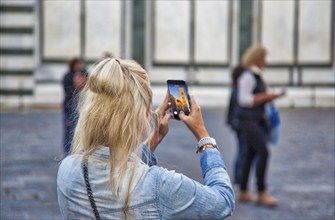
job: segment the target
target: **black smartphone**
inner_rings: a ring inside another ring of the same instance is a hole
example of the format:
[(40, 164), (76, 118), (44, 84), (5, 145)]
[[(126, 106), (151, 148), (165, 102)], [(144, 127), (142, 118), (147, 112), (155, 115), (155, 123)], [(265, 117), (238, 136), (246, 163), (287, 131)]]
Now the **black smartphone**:
[(179, 119), (179, 114), (182, 110), (183, 111), (185, 115), (189, 115), (190, 111), (190, 100), (188, 92), (188, 88), (186, 82), (182, 80), (167, 80), (168, 91), (169, 91), (170, 96), (170, 100), (172, 108), (172, 112), (175, 119)]

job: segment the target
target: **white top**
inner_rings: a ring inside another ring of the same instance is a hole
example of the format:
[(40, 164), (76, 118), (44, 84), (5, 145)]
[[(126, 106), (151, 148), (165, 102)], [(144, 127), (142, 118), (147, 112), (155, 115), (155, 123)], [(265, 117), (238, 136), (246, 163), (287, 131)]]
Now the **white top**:
[(253, 73), (257, 74), (258, 75), (262, 78), (263, 78), (262, 74), (262, 70), (257, 67), (258, 66), (252, 65), (249, 69), (245, 70), (239, 78), (238, 81), (238, 95), (237, 100), (238, 98), (238, 104), (242, 107), (249, 108), (253, 107), (254, 97), (253, 91), (256, 86), (256, 81), (253, 75)]

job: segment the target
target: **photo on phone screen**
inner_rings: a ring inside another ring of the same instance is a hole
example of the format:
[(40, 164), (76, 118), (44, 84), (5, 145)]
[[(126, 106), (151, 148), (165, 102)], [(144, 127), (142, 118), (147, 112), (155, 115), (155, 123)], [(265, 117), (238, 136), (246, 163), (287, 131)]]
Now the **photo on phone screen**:
[(172, 112), (175, 118), (179, 120), (178, 114), (179, 116), (180, 111), (183, 111), (186, 116), (190, 113), (190, 104), (188, 92), (188, 89), (185, 81), (181, 80), (168, 80), (167, 82), (169, 94), (170, 94), (170, 100), (172, 108)]

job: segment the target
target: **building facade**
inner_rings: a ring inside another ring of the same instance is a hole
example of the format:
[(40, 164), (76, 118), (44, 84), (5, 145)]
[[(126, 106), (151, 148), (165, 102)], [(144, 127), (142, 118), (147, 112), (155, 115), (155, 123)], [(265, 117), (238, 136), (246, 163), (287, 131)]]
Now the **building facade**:
[(227, 106), (230, 89), (230, 76), (232, 68), (237, 65), (245, 49), (254, 43), (262, 43), (268, 49), (267, 66), (265, 76), (271, 89), (278, 90), (287, 89), (287, 96), (278, 101), (278, 105), (289, 107), (335, 107), (334, 40), (334, 2), (330, 0), (292, 1), (294, 0), (280, 1), (252, 0), (248, 1), (194, 1), (190, 0), (170, 1), (133, 1), (47, 0), (43, 1), (33, 0), (1, 0), (0, 5), (0, 102), (2, 106), (61, 106), (63, 95), (61, 80), (67, 68), (67, 62), (74, 57), (83, 57), (88, 67), (100, 60), (104, 52), (109, 52), (118, 57), (136, 60), (148, 71), (154, 92), (154, 103), (158, 104), (166, 93), (166, 79), (186, 79), (192, 92), (202, 105), (222, 107)]

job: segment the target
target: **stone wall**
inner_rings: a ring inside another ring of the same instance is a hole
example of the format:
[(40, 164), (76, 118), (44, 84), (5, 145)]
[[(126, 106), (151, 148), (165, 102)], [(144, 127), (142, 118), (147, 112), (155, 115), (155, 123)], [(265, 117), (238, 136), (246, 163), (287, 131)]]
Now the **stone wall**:
[[(67, 61), (74, 56), (81, 56), (87, 61), (88, 67), (101, 58), (104, 52), (112, 52), (116, 57), (133, 58), (133, 52), (139, 45), (144, 44), (142, 65), (147, 69), (156, 95), (155, 104), (164, 94), (166, 80), (172, 78), (188, 80), (193, 93), (199, 96), (202, 105), (224, 107), (229, 94), (230, 74), (233, 67), (239, 63), (239, 51), (243, 32), (240, 25), (240, 20), (243, 15), (240, 1), (143, 1), (145, 11), (134, 13), (135, 7), (132, 1), (16, 1), (4, 0), (0, 2), (1, 10), (1, 74), (0, 101), (2, 105), (61, 105), (63, 93), (61, 85), (61, 80), (67, 68)], [(254, 1), (251, 9), (251, 42), (261, 42), (268, 50), (267, 65), (265, 77), (271, 88), (275, 90), (288, 89), (288, 96), (277, 103), (287, 107), (335, 106), (334, 41), (334, 4), (331, 0), (317, 1)], [(145, 40), (137, 39), (134, 30), (138, 18), (135, 16), (144, 16), (145, 25), (141, 28)]]

